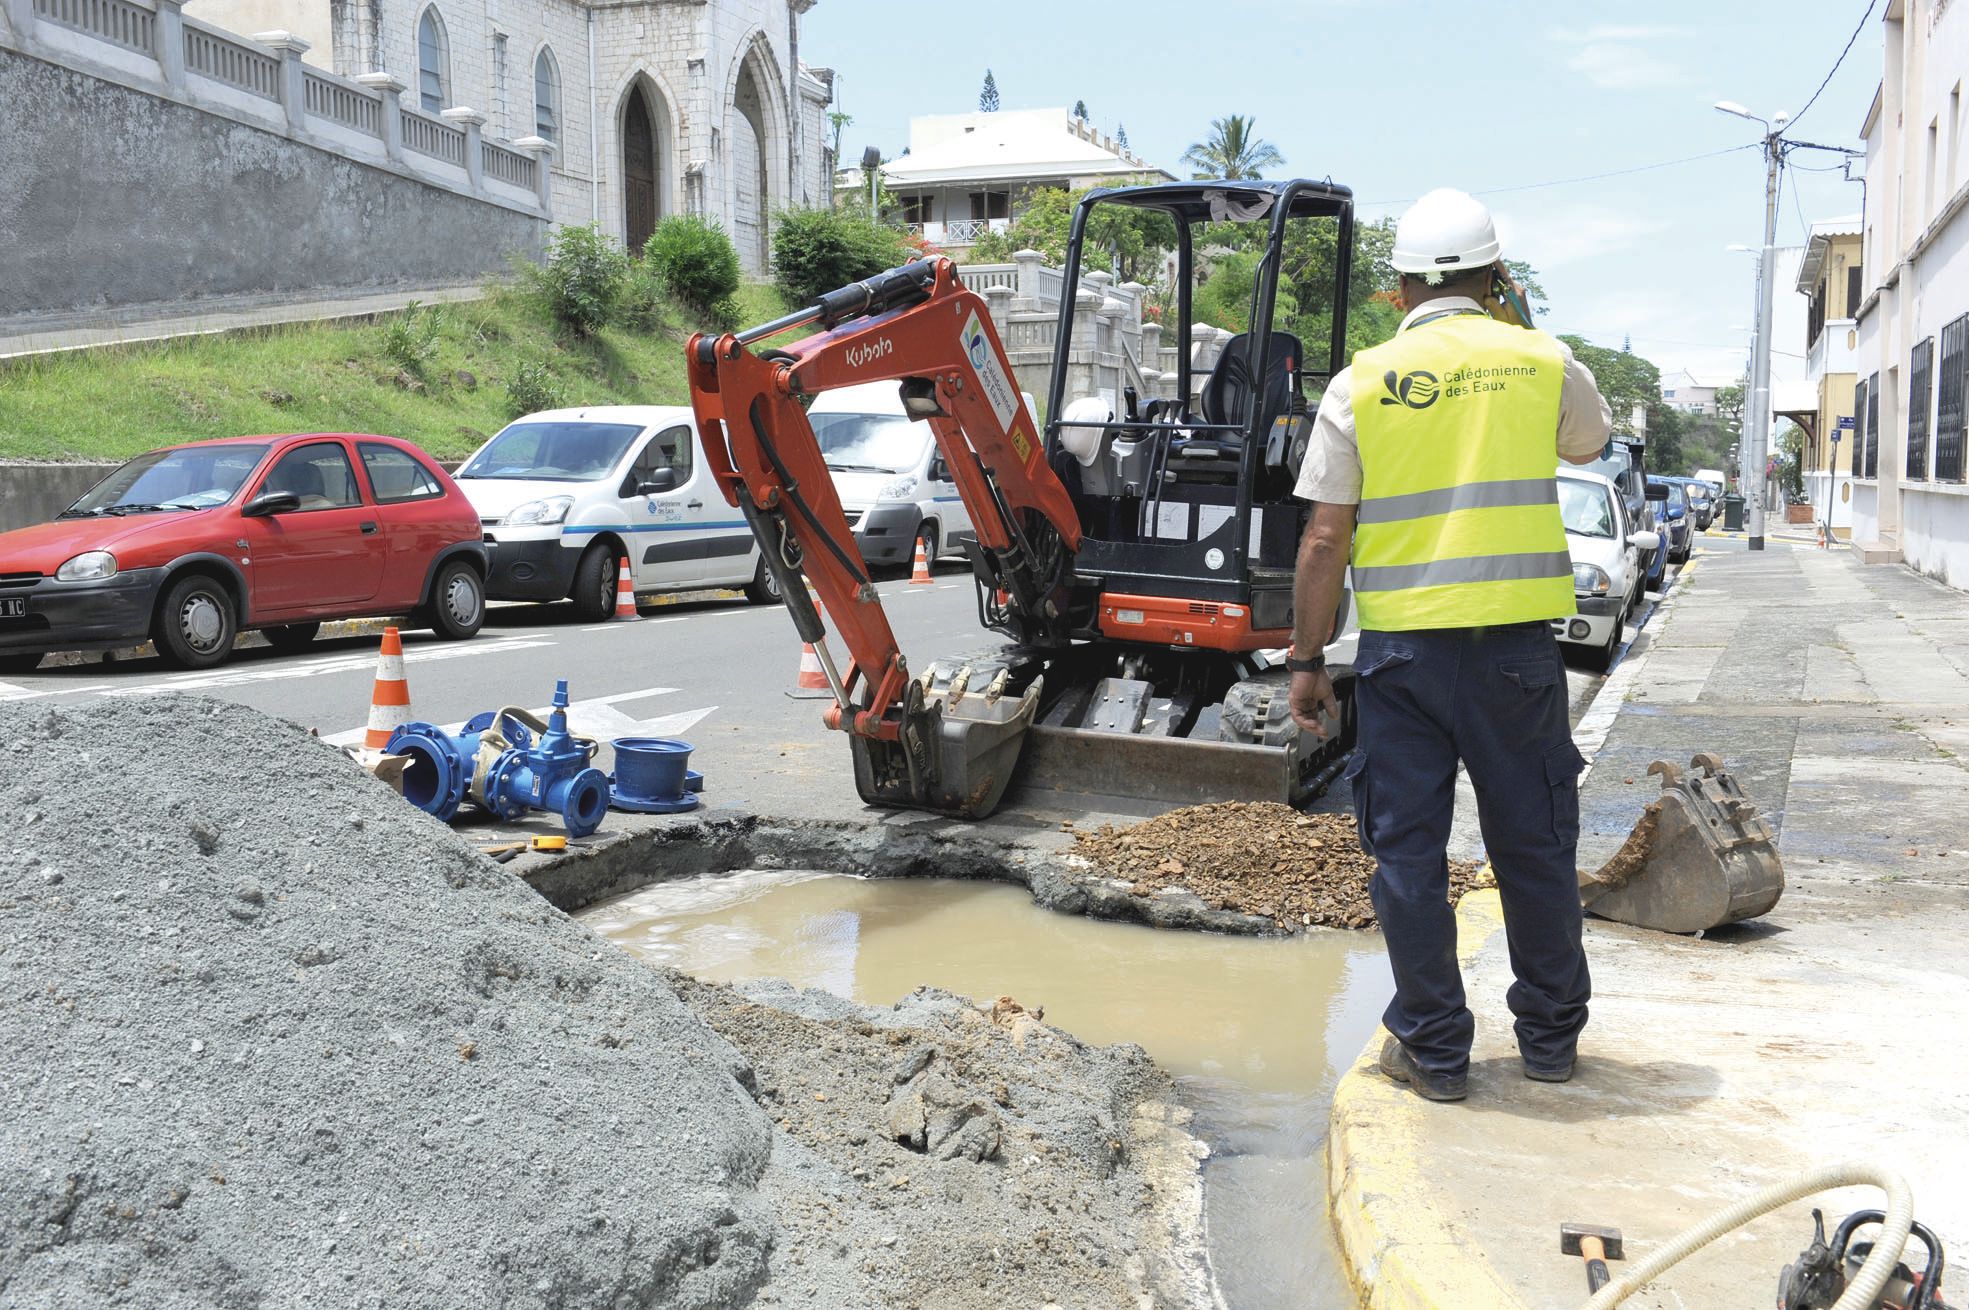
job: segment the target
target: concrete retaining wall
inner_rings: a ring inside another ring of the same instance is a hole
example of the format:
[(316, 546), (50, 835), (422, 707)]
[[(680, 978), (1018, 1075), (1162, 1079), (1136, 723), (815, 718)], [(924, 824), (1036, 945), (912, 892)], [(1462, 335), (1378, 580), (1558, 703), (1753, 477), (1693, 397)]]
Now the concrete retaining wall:
[[(0, 463), (0, 531), (9, 531), (51, 519), (118, 466), (114, 463), (98, 464)], [(0, 570), (5, 568), (4, 560), (0, 560)]]
[(65, 310), (116, 314), (224, 295), (467, 283), (503, 270), (512, 254), (537, 255), (548, 223), (537, 202), (528, 209), (475, 197), (199, 106), (0, 45), (0, 238), (9, 254), (0, 323), (11, 315)]

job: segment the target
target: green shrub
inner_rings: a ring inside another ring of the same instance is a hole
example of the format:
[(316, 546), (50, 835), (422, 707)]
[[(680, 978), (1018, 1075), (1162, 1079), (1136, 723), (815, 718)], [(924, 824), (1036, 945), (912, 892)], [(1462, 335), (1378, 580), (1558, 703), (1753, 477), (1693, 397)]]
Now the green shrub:
[(516, 419), (528, 414), (563, 407), (563, 393), (551, 370), (544, 363), (532, 362), (518, 365), (506, 387), (508, 419)]
[(408, 303), (401, 314), (390, 319), (384, 328), (382, 345), (385, 354), (403, 370), (421, 377), (424, 366), (436, 352), (446, 320), (442, 307), (420, 308), (419, 302), (414, 300)]
[(807, 304), (820, 295), (908, 262), (915, 254), (899, 231), (855, 214), (816, 209), (794, 209), (779, 214), (773, 240), (773, 257), (776, 280), (783, 293), (796, 304)]
[(579, 334), (587, 336), (610, 323), (630, 274), (631, 262), (615, 241), (591, 225), (563, 227), (555, 235), (544, 264), (526, 268), (527, 281), (542, 296), (554, 319)]
[(631, 261), (617, 309), (616, 320), (624, 326), (645, 332), (660, 332), (670, 324), (669, 290), (660, 272), (645, 258)]
[(740, 265), (737, 251), (720, 224), (692, 215), (677, 215), (660, 220), (640, 256), (675, 297), (693, 311), (706, 312), (734, 294), (740, 286)]

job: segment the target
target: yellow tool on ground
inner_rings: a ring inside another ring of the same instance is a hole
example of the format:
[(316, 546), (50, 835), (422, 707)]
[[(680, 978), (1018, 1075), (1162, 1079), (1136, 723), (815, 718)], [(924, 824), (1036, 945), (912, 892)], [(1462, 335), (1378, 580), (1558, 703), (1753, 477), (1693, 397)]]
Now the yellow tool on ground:
[(531, 840), (530, 849), (536, 852), (564, 852), (568, 847), (568, 838), (560, 835), (534, 835)]

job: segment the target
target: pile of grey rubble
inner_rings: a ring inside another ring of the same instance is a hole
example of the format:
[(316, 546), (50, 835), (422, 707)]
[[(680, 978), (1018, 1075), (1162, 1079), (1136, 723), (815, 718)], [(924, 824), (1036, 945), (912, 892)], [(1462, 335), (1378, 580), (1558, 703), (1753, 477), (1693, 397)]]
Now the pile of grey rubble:
[(1168, 1105), (1169, 1082), (1134, 1048), (1091, 1049), (1017, 1011), (924, 992), (884, 1012), (785, 987), (713, 988), (643, 966), (561, 914), (501, 868), (296, 727), (226, 703), (162, 696), (72, 707), (0, 706), (0, 735), (11, 747), (0, 798), (16, 829), (0, 868), (0, 1302), (12, 1306), (720, 1306), (797, 1303), (831, 1306), (1209, 1305), (1194, 1144)]

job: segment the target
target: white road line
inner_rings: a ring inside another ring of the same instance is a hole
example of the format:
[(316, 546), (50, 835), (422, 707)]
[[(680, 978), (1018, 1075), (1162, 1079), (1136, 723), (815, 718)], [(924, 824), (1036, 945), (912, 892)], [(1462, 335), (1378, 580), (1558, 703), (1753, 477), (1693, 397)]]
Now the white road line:
[(0, 699), (10, 699), (16, 696), (30, 694), (30, 689), (13, 684), (0, 682)]
[[(376, 656), (371, 652), (299, 661), (283, 661), (269, 666), (223, 672), (190, 672), (147, 683), (105, 687), (104, 695), (130, 696), (237, 686), (294, 678), (324, 676), (375, 669)], [(415, 647), (405, 652), (405, 664), (418, 664), (554, 646), (555, 640), (540, 638), (497, 638), (488, 640), (429, 647)]]
[[(596, 698), (571, 701), (568, 711), (571, 730), (580, 735), (602, 738), (631, 735), (652, 735), (648, 725), (653, 722), (666, 723), (686, 716), (672, 715), (660, 720), (635, 720), (612, 707), (617, 704), (649, 697), (674, 694), (677, 689), (666, 687), (653, 687)], [(367, 729), (358, 727), (323, 736), (324, 741), (337, 747), (360, 743)], [(439, 725), (442, 732), (454, 734), (462, 730), (465, 720)], [(552, 705), (528, 708), (530, 712), (544, 720), (552, 711)], [(711, 710), (687, 712), (697, 717), (689, 720), (693, 723)]]
[(95, 692), (102, 690), (114, 684), (101, 683), (76, 686), (65, 685), (36, 690), (22, 690), (13, 695), (0, 696), (0, 703), (10, 703), (54, 696)]

